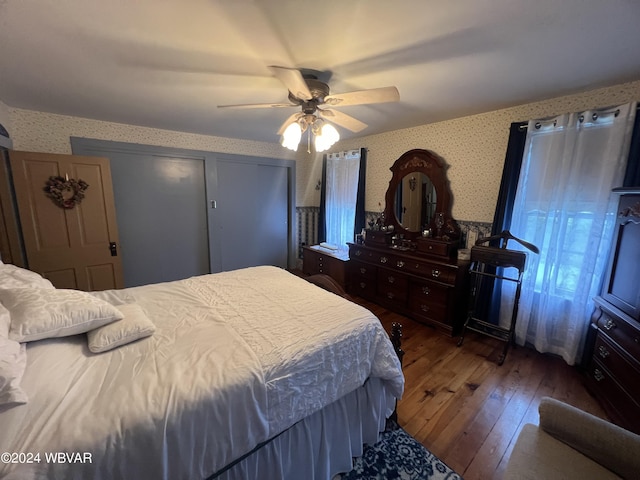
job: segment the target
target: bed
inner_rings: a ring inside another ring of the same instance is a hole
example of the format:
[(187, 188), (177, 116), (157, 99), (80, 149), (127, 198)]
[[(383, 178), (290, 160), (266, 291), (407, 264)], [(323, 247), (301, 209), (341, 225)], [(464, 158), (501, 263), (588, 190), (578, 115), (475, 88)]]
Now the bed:
[[(37, 274), (8, 265), (0, 265), (0, 343), (0, 353), (6, 361), (10, 349), (18, 366), (27, 355), (23, 375), (14, 367), (13, 401), (0, 406), (0, 452), (14, 453), (0, 462), (0, 478), (39, 479), (50, 478), (83, 479), (151, 478), (166, 479), (304, 478), (328, 479), (351, 468), (351, 458), (362, 453), (362, 444), (375, 442), (403, 389), (404, 380), (397, 355), (378, 319), (364, 308), (276, 267), (257, 267), (120, 290), (88, 293), (55, 289)], [(86, 334), (59, 322), (75, 304), (84, 316), (85, 300), (104, 309), (82, 327)], [(42, 313), (36, 309), (46, 309), (56, 328), (25, 327)], [(126, 323), (138, 315), (145, 321), (139, 340), (131, 336)], [(68, 302), (29, 300), (34, 297), (56, 298), (74, 293), (82, 297)], [(120, 318), (102, 324), (110, 308), (121, 313)], [(25, 285), (13, 285), (19, 276), (26, 276)], [(2, 284), (10, 271), (9, 286)]]

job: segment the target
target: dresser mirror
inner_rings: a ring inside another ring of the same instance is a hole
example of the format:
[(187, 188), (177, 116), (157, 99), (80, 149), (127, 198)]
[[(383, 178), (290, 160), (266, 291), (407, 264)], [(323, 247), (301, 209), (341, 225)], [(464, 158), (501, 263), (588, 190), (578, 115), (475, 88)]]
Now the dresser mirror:
[(430, 225), (436, 212), (437, 198), (437, 193), (435, 188), (428, 175), (418, 172), (411, 172), (403, 177), (397, 186), (395, 192), (394, 205), (395, 217), (399, 225), (411, 232), (421, 232), (424, 225)]
[(449, 241), (459, 239), (460, 231), (455, 221), (451, 216), (451, 203), (452, 195), (446, 172), (448, 166), (442, 157), (431, 151), (420, 149), (414, 149), (403, 154), (391, 167), (392, 175), (385, 198), (385, 223), (394, 227), (393, 231), (411, 239), (421, 236), (423, 231), (428, 230), (433, 238)]

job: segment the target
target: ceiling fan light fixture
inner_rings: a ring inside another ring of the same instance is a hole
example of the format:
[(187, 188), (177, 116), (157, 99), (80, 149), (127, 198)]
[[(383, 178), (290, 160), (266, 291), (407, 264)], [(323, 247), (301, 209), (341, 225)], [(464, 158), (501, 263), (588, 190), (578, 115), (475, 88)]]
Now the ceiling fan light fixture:
[(302, 134), (302, 128), (298, 122), (293, 122), (284, 130), (281, 141), (282, 146), (286, 148), (291, 150), (296, 151), (300, 142)]
[(315, 146), (316, 152), (321, 152), (327, 150), (341, 138), (336, 128), (332, 125), (328, 123), (324, 123), (318, 131), (314, 130), (315, 138)]

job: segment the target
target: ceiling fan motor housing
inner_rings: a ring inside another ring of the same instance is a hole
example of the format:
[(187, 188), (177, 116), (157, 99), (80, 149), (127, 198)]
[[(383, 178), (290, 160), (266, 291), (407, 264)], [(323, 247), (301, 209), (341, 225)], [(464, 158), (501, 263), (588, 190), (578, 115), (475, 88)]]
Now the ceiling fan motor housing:
[(312, 96), (312, 99), (308, 100), (301, 99), (297, 97), (291, 92), (289, 90), (288, 98), (293, 103), (302, 106), (302, 109), (305, 114), (311, 114), (315, 112), (318, 105), (324, 103), (324, 98), (329, 95), (330, 91), (328, 84), (312, 78), (305, 78), (305, 82), (307, 83), (309, 90)]

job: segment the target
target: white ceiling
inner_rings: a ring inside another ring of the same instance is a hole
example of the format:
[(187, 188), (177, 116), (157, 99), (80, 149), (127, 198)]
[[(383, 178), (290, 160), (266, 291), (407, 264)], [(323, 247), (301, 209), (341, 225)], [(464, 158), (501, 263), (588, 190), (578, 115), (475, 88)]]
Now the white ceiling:
[[(0, 100), (7, 106), (194, 133), (273, 142), (280, 140), (275, 132), (294, 109), (217, 110), (219, 104), (287, 102), (286, 88), (270, 74), (267, 65), (302, 67), (331, 72), (329, 83), (333, 93), (395, 85), (400, 93), (400, 103), (342, 107), (342, 111), (370, 125), (357, 135), (368, 135), (483, 112), (640, 78), (640, 1), (634, 0), (293, 0), (0, 0)], [(343, 138), (354, 135), (339, 129)]]

